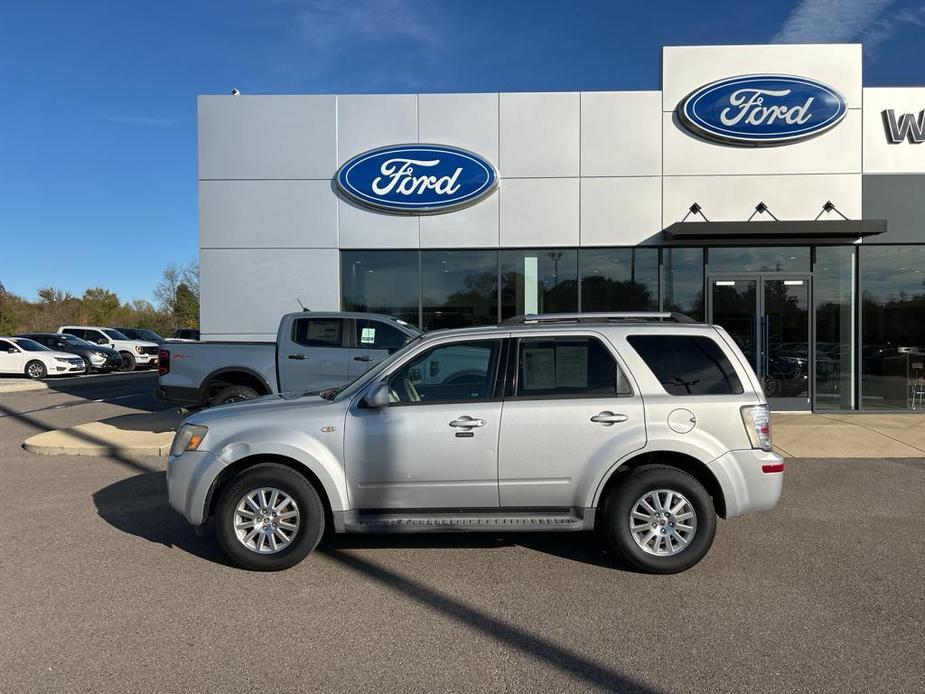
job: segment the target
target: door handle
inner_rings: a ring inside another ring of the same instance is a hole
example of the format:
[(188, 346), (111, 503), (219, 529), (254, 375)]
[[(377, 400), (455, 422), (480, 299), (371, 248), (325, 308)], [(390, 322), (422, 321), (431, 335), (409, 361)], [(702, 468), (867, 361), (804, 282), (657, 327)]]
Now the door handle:
[(474, 418), (464, 415), (456, 419), (449, 422), (449, 426), (456, 428), (473, 428), (485, 426), (485, 420), (480, 418)]
[(305, 360), (309, 358), (308, 355), (304, 354), (291, 354), (287, 356), (289, 359), (298, 360)]
[(353, 359), (354, 361), (363, 362), (367, 362), (372, 361), (372, 357), (366, 356), (354, 356)]
[(591, 422), (599, 423), (605, 426), (610, 426), (616, 423), (620, 423), (627, 420), (629, 416), (622, 414), (618, 414), (608, 411), (603, 411), (589, 418)]

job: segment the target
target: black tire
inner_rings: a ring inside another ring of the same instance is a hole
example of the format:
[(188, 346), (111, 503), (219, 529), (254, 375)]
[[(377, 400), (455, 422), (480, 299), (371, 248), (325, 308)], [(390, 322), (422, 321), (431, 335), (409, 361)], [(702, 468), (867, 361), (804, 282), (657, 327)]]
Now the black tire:
[(260, 395), (256, 390), (248, 386), (234, 385), (225, 388), (217, 392), (209, 401), (209, 406), (217, 406), (256, 398)]
[[(289, 467), (275, 463), (262, 463), (246, 469), (232, 477), (221, 489), (216, 499), (215, 514), (216, 535), (220, 546), (226, 555), (236, 564), (247, 569), (257, 571), (277, 571), (289, 568), (303, 560), (319, 543), (325, 528), (325, 517), (323, 504), (315, 488), (305, 477)], [(299, 527), (290, 543), (275, 553), (263, 554), (245, 546), (235, 532), (234, 519), (237, 506), (249, 492), (265, 487), (274, 488), (288, 495), (294, 500), (299, 512)]]
[[(604, 510), (604, 530), (609, 543), (626, 561), (639, 570), (651, 573), (664, 574), (678, 573), (694, 566), (706, 555), (714, 539), (716, 527), (716, 514), (712, 498), (702, 484), (692, 476), (673, 467), (658, 465), (646, 465), (630, 472), (610, 494)], [(642, 549), (637, 543), (630, 529), (630, 514), (637, 501), (647, 493), (663, 489), (670, 490), (685, 496), (693, 508), (697, 525), (689, 544), (675, 554), (657, 556)]]
[(32, 380), (41, 380), (47, 377), (47, 368), (41, 361), (33, 360), (26, 364), (23, 374)]
[(82, 358), (85, 366), (85, 370), (84, 374), (88, 374), (92, 373), (93, 369), (91, 362), (86, 358)]
[(118, 371), (123, 372), (131, 372), (135, 370), (136, 364), (135, 356), (128, 352), (119, 352), (122, 359), (121, 367), (118, 367)]

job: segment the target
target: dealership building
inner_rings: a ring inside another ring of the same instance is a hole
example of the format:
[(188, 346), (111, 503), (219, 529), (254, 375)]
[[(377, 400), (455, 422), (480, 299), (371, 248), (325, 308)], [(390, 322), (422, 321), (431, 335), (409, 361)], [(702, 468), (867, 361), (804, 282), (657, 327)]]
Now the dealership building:
[(201, 327), (204, 340), (274, 340), (279, 317), (304, 305), (313, 310), (375, 311), (397, 316), (426, 330), (497, 323), (517, 314), (542, 312), (671, 311), (723, 325), (754, 364), (775, 409), (902, 411), (925, 407), (925, 88), (880, 88), (862, 84), (862, 45), (677, 46), (663, 48), (661, 91), (448, 94), (205, 96), (199, 98), (199, 151)]

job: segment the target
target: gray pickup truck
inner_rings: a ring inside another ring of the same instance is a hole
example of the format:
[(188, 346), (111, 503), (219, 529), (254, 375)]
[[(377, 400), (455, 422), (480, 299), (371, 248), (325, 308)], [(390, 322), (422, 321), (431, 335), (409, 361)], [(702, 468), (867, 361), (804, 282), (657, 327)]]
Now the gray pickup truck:
[(316, 391), (350, 382), (421, 334), (417, 329), (405, 322), (390, 316), (368, 313), (324, 312), (299, 312), (283, 315), (275, 342), (236, 342), (166, 343), (161, 346), (158, 359), (159, 382), (154, 395), (161, 400), (190, 405), (215, 406), (276, 393), (299, 391)]

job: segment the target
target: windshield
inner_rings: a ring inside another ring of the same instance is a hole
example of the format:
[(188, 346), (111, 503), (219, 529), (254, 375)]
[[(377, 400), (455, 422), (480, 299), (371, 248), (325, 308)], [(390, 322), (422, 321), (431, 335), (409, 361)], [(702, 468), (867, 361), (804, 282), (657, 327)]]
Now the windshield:
[(97, 345), (93, 345), (90, 343), (82, 339), (72, 335), (66, 334), (59, 334), (55, 336), (58, 337), (72, 346), (81, 347), (85, 347), (89, 346), (93, 347), (97, 347)]
[(158, 342), (162, 342), (165, 340), (162, 336), (151, 330), (145, 329), (138, 329), (136, 332), (140, 334), (143, 338), (149, 341)]
[(351, 398), (355, 393), (372, 380), (378, 377), (378, 375), (392, 363), (402, 356), (416, 345), (424, 334), (419, 334), (399, 349), (390, 355), (371, 369), (365, 372), (355, 380), (343, 386), (336, 388), (328, 389), (320, 393), (321, 397), (331, 400), (341, 400)]
[(129, 340), (129, 338), (120, 332), (116, 330), (112, 329), (104, 329), (103, 331), (106, 335), (115, 340)]
[(33, 340), (25, 338), (13, 338), (12, 341), (18, 346), (25, 351), (33, 352), (44, 351), (51, 351), (48, 348)]

